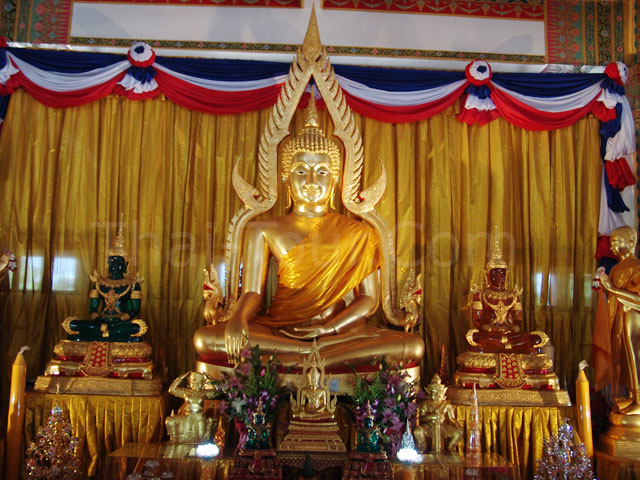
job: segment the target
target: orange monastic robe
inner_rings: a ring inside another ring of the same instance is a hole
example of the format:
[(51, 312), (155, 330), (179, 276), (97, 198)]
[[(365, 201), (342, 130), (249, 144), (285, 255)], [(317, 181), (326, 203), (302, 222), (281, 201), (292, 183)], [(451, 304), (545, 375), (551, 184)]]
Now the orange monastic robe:
[(380, 239), (372, 227), (365, 223), (334, 213), (328, 213), (323, 222), (285, 255), (280, 261), (278, 271), (278, 287), (266, 316), (257, 319), (258, 322), (275, 328), (302, 325), (306, 321), (319, 314), (339, 301), (381, 265)]

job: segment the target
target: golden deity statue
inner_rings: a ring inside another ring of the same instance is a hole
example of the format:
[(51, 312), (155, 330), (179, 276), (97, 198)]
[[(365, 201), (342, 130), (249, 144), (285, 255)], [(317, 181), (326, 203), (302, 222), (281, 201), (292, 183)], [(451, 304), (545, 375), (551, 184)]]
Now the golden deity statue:
[(481, 288), (473, 287), (472, 292), (471, 317), (474, 328), (467, 332), (468, 350), (457, 357), (458, 370), (454, 376), (455, 385), (469, 388), (475, 383), (481, 388), (502, 388), (517, 389), (522, 388), (548, 390), (558, 389), (558, 378), (553, 372), (553, 359), (540, 350), (550, 341), (545, 333), (538, 331), (528, 333), (522, 331), (522, 319), (521, 288), (508, 288), (506, 282), (509, 268), (502, 256), (502, 250), (496, 235), (491, 254), (485, 269), (485, 286)]
[(637, 231), (630, 227), (622, 227), (612, 231), (610, 239), (611, 251), (619, 260), (608, 275), (602, 274), (599, 279), (608, 295), (609, 314), (610, 316), (613, 388), (616, 395), (619, 382), (625, 384), (630, 394), (630, 398), (623, 401), (618, 400), (617, 410), (610, 415), (611, 428), (599, 439), (606, 452), (619, 456), (632, 456), (637, 458), (637, 454), (640, 449), (640, 260), (635, 255)]
[(295, 400), (291, 394), (291, 408), (294, 418), (332, 418), (336, 407), (337, 397), (332, 398), (329, 388), (330, 379), (326, 379), (325, 372), (325, 360), (321, 358), (319, 352), (317, 344), (314, 340), (312, 349), (309, 356), (304, 359), (302, 374), (297, 377), (300, 379), (297, 383), (297, 397)]
[(345, 452), (346, 448), (339, 434), (339, 428), (335, 415), (337, 400), (337, 396), (331, 394), (329, 387), (331, 379), (327, 379), (325, 373), (325, 360), (321, 358), (318, 346), (315, 339), (311, 351), (304, 361), (302, 371), (296, 378), (296, 399), (290, 393), (291, 413), (287, 434), (278, 447), (279, 451), (310, 452)]
[[(215, 324), (200, 328), (194, 335), (194, 344), (200, 358), (198, 368), (216, 376), (217, 366), (235, 361), (246, 338), (266, 355), (276, 352), (283, 366), (295, 366), (309, 353), (314, 339), (328, 369), (344, 368), (346, 362), (355, 367), (369, 363), (376, 357), (415, 367), (425, 351), (423, 339), (412, 332), (419, 315), (399, 310), (395, 279), (395, 247), (382, 219), (373, 208), (384, 192), (386, 181), (384, 169), (379, 180), (366, 190), (359, 191), (360, 175), (364, 158), (360, 133), (320, 42), (313, 12), (304, 44), (299, 50), (261, 139), (259, 151), (259, 189), (254, 188), (239, 176), (236, 164), (232, 183), (245, 206), (231, 222), (227, 248), (228, 283), (224, 304)], [(278, 146), (288, 134), (291, 120), (302, 95), (312, 77), (334, 122), (334, 133), (344, 145), (344, 163), (339, 142), (327, 137), (320, 127), (313, 94), (304, 115), (304, 129), (285, 140), (279, 160), (281, 175), (291, 206), (288, 215), (257, 220), (256, 216), (271, 210), (277, 198)], [(267, 298), (265, 285), (271, 260), (278, 265), (278, 284), (273, 298)], [(331, 206), (340, 183), (342, 203), (346, 209), (361, 219), (355, 219), (333, 212)], [(382, 303), (385, 319), (398, 329), (372, 325), (368, 321)], [(419, 295), (420, 289), (414, 284), (405, 289), (409, 297)], [(403, 303), (413, 307), (420, 302), (407, 298)], [(241, 291), (240, 295), (240, 262), (242, 266)]]
[[(166, 427), (172, 443), (185, 444), (200, 444), (210, 440), (214, 423), (214, 418), (205, 417), (204, 404), (204, 399), (213, 399), (217, 393), (215, 389), (206, 387), (207, 375), (200, 372), (187, 372), (174, 380), (168, 389), (169, 393), (184, 400), (183, 413), (178, 414), (172, 413), (165, 421)], [(186, 388), (180, 386), (188, 376), (188, 384)]]
[(441, 383), (439, 375), (435, 373), (431, 382), (425, 389), (426, 399), (421, 402), (418, 409), (419, 424), (414, 428), (413, 433), (419, 451), (439, 454), (443, 452), (443, 439), (446, 451), (457, 454), (464, 430), (460, 422), (456, 419), (454, 410), (451, 404), (447, 401), (446, 396), (447, 387)]

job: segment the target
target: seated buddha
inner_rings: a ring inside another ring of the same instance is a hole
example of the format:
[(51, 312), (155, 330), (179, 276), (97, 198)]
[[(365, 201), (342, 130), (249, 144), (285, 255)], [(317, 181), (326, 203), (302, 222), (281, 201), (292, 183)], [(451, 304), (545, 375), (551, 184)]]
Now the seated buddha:
[(152, 352), (151, 346), (141, 338), (147, 331), (147, 324), (137, 317), (140, 310), (142, 295), (140, 286), (144, 279), (135, 273), (127, 273), (128, 258), (121, 226), (108, 253), (108, 275), (101, 275), (96, 272), (90, 276), (92, 285), (89, 297), (89, 318), (81, 319), (75, 316), (67, 317), (61, 324), (67, 335), (66, 339), (57, 343), (54, 348), (55, 357), (47, 364), (44, 376), (38, 377), (35, 390), (57, 391), (60, 387), (71, 393), (131, 393), (131, 387), (121, 383), (120, 388), (106, 382), (65, 382), (63, 377), (109, 377), (150, 380), (136, 383), (134, 394), (155, 394), (162, 386), (161, 378), (154, 376), (154, 365), (150, 359)]
[(120, 228), (114, 243), (108, 253), (108, 276), (102, 276), (97, 271), (91, 275), (92, 287), (90, 294), (90, 314), (89, 319), (79, 319), (75, 317), (69, 317), (63, 323), (63, 327), (68, 334), (66, 340), (85, 341), (138, 342), (146, 330), (146, 324), (141, 320), (136, 318), (139, 312), (142, 298), (140, 285), (144, 280), (135, 273), (127, 274), (128, 260), (128, 255), (124, 245), (124, 239)]
[(550, 389), (557, 388), (557, 378), (553, 373), (553, 360), (540, 350), (550, 342), (548, 336), (541, 331), (529, 332), (522, 331), (523, 316), (521, 299), (522, 288), (507, 288), (508, 265), (502, 256), (502, 252), (499, 242), (495, 239), (493, 250), (485, 268), (485, 287), (472, 289), (471, 318), (474, 328), (467, 332), (468, 350), (457, 358), (458, 370), (454, 378), (457, 385), (470, 386), (474, 383), (478, 383), (480, 387), (525, 388), (535, 388)]
[[(342, 165), (340, 149), (337, 142), (326, 137), (319, 126), (315, 104), (312, 100), (306, 110), (304, 127), (299, 135), (290, 137), (280, 153), (281, 173), (290, 200), (291, 210), (284, 216), (262, 220), (253, 220), (246, 225), (242, 253), (242, 292), (228, 321), (200, 328), (194, 335), (194, 345), (202, 363), (236, 358), (246, 337), (252, 345), (259, 345), (263, 354), (277, 353), (278, 358), (285, 367), (302, 363), (303, 356), (310, 353), (314, 338), (328, 369), (369, 364), (376, 357), (404, 363), (420, 360), (424, 351), (423, 339), (415, 334), (370, 324), (369, 319), (378, 310), (380, 299), (379, 269), (383, 261), (380, 238), (373, 227), (367, 223), (333, 212), (331, 206), (339, 182)], [(276, 261), (278, 272), (277, 288), (272, 298), (267, 298), (266, 285), (270, 261)]]
[(486, 287), (473, 293), (471, 308), (471, 316), (473, 324), (476, 328), (467, 334), (471, 351), (490, 353), (508, 352), (513, 353), (533, 353), (548, 341), (547, 336), (539, 332), (530, 333), (522, 332), (522, 306), (521, 301), (522, 289), (517, 287), (510, 289), (506, 287), (506, 278), (508, 271), (508, 266), (503, 258), (500, 245), (496, 240), (490, 260), (486, 264)]

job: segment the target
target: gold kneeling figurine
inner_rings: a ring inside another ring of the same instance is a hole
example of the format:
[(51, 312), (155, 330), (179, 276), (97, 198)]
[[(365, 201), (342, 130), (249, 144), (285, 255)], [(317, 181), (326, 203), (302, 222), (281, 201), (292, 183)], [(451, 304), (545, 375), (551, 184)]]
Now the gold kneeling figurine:
[[(172, 395), (184, 399), (183, 413), (177, 414), (173, 413), (165, 421), (166, 427), (172, 443), (187, 444), (197, 444), (205, 442), (211, 438), (214, 422), (214, 418), (206, 418), (204, 410), (204, 399), (213, 399), (216, 395), (216, 390), (206, 387), (207, 375), (199, 372), (187, 372), (174, 380), (168, 390)], [(188, 387), (180, 387), (183, 381), (188, 377)]]
[(418, 411), (419, 424), (415, 427), (413, 432), (417, 447), (421, 452), (442, 453), (444, 440), (445, 450), (451, 453), (458, 453), (459, 445), (463, 435), (463, 428), (456, 418), (453, 407), (446, 399), (446, 393), (447, 387), (441, 383), (439, 375), (435, 374), (431, 382), (425, 389), (427, 398), (420, 403)]

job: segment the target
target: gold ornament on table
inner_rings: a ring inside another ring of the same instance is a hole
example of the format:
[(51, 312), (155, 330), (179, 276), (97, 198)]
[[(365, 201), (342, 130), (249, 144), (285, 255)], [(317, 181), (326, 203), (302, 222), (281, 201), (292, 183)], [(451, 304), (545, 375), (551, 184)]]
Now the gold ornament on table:
[(302, 371), (297, 377), (296, 388), (296, 399), (291, 393), (291, 416), (288, 428), (288, 433), (278, 447), (279, 451), (288, 452), (345, 452), (346, 448), (339, 434), (339, 428), (335, 415), (337, 397), (331, 394), (329, 387), (330, 381), (325, 374), (325, 360), (321, 358), (317, 344), (314, 340), (311, 352), (304, 360)]
[(138, 317), (142, 300), (141, 286), (143, 279), (135, 270), (128, 271), (130, 257), (126, 247), (121, 218), (115, 238), (108, 252), (108, 275), (101, 275), (96, 271), (90, 276), (92, 287), (89, 296), (89, 319), (81, 319), (75, 316), (68, 317), (61, 323), (68, 337), (54, 346), (55, 357), (47, 364), (44, 375), (37, 378), (35, 390), (68, 393), (89, 393), (143, 395), (159, 394), (162, 389), (161, 379), (154, 375), (154, 365), (150, 359), (152, 350), (149, 344), (141, 340), (148, 328), (145, 322)]
[[(233, 187), (245, 206), (231, 220), (225, 254), (227, 277), (224, 305), (216, 324), (201, 328), (194, 334), (194, 346), (200, 357), (197, 368), (219, 378), (225, 367), (233, 365), (245, 340), (258, 345), (266, 356), (276, 351), (283, 366), (294, 366), (311, 351), (314, 338), (328, 370), (344, 367), (345, 361), (356, 367), (367, 365), (375, 356), (408, 365), (414, 375), (420, 374), (416, 364), (424, 354), (424, 340), (418, 335), (411, 333), (418, 319), (414, 311), (417, 298), (407, 304), (408, 311), (400, 310), (397, 292), (394, 236), (389, 234), (382, 218), (374, 209), (385, 190), (386, 178), (384, 167), (378, 180), (366, 190), (360, 190), (364, 153), (360, 132), (320, 40), (314, 10), (303, 44), (299, 49), (260, 140), (258, 152), (258, 183), (255, 188), (240, 176), (237, 161), (232, 175)], [(335, 139), (327, 137), (320, 127), (313, 93), (305, 113), (303, 130), (287, 138), (295, 111), (311, 79), (315, 83), (334, 125)], [(281, 160), (282, 178), (291, 197), (291, 212), (284, 216), (262, 220), (255, 218), (273, 209), (278, 197), (278, 147), (284, 139)], [(266, 281), (268, 266), (272, 259), (278, 266), (278, 285), (270, 305), (266, 308)], [(355, 220), (331, 211), (331, 202), (341, 179), (341, 200), (346, 210), (360, 218)], [(386, 321), (398, 330), (370, 325), (367, 321), (378, 309), (381, 302)], [(354, 377), (345, 374), (333, 377), (343, 390)], [(344, 146), (344, 161), (342, 165), (338, 138)], [(240, 266), (242, 262), (242, 294), (240, 290)]]
[[(165, 422), (171, 443), (184, 444), (199, 444), (209, 441), (212, 435), (215, 418), (205, 417), (204, 400), (216, 398), (217, 390), (207, 387), (209, 379), (206, 375), (200, 372), (187, 372), (174, 380), (169, 388), (169, 393), (184, 400), (183, 413), (176, 414), (172, 411), (172, 415), (166, 418)], [(188, 376), (188, 387), (180, 386)]]
[(435, 373), (431, 382), (425, 389), (426, 399), (421, 401), (418, 408), (419, 425), (414, 428), (413, 433), (417, 446), (421, 452), (440, 454), (445, 450), (450, 453), (458, 453), (460, 443), (463, 438), (464, 429), (457, 419), (453, 408), (446, 398), (447, 387), (441, 383), (439, 375)]
[(600, 436), (600, 447), (608, 453), (618, 456), (637, 458), (637, 454), (640, 449), (640, 260), (635, 255), (637, 231), (630, 227), (622, 227), (612, 231), (610, 239), (611, 250), (620, 260), (611, 270), (608, 276), (604, 273), (600, 277), (600, 282), (608, 295), (609, 317), (612, 359), (610, 376), (615, 396), (619, 382), (625, 384), (630, 394), (629, 399), (617, 399), (617, 408), (609, 416), (611, 426), (606, 433)]
[[(541, 350), (549, 343), (549, 338), (544, 332), (536, 331), (530, 333), (522, 331), (523, 313), (521, 300), (522, 289), (518, 287), (508, 288), (507, 283), (509, 268), (503, 257), (496, 226), (493, 242), (493, 248), (485, 268), (485, 284), (482, 288), (476, 287), (472, 288), (471, 317), (473, 328), (465, 334), (468, 345), (467, 351), (457, 357), (457, 370), (454, 376), (455, 386), (466, 389), (476, 384), (480, 390), (479, 395), (487, 399), (493, 395), (484, 393), (484, 389), (503, 389), (501, 404), (516, 404), (523, 396), (515, 392), (520, 389), (539, 390), (524, 403), (541, 404), (569, 404), (568, 395), (556, 395), (555, 391), (559, 390), (558, 379), (553, 370), (553, 359)], [(469, 392), (461, 392), (458, 387), (450, 389), (450, 400), (467, 400)]]

